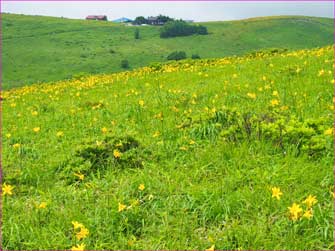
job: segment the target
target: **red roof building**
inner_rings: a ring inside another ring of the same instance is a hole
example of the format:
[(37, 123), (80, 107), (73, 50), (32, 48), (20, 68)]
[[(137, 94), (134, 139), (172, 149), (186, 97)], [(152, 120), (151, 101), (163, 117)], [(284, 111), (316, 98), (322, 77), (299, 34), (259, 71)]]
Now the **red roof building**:
[(94, 20), (107, 21), (107, 16), (105, 15), (90, 15), (86, 17), (86, 20)]

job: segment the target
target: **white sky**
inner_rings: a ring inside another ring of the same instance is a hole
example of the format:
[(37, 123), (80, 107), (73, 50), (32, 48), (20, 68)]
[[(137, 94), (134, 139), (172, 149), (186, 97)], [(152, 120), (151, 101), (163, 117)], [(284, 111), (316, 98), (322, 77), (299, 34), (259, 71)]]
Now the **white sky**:
[(34, 2), (10, 1), (5, 2), (1, 1), (1, 11), (5, 12), (32, 15), (40, 15), (72, 18), (79, 19), (85, 18), (88, 15), (107, 15), (109, 20), (116, 19), (120, 17), (127, 17), (132, 19), (138, 16), (154, 16), (160, 14), (167, 15), (174, 18), (191, 19), (197, 21), (208, 21), (233, 20), (261, 16), (284, 15), (299, 15), (328, 17), (334, 17), (334, 4), (332, 1), (324, 2), (317, 1), (311, 2), (216, 2), (200, 1), (194, 2), (186, 1), (175, 2), (159, 1), (161, 2), (146, 1), (137, 2), (121, 1), (113, 1), (108, 2), (104, 1), (89, 1), (81, 2), (77, 1), (57, 2), (38, 1)]

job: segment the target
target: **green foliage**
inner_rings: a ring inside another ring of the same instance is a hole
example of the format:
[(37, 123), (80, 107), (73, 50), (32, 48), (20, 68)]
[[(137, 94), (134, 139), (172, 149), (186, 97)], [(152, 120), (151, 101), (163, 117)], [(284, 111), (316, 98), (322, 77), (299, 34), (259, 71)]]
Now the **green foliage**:
[(160, 15), (157, 16), (158, 21), (164, 23), (171, 21), (175, 20), (174, 19), (169, 17), (170, 16), (165, 16), (160, 14)]
[(136, 17), (133, 23), (134, 24), (136, 25), (147, 24), (147, 19), (146, 18), (142, 16), (137, 16), (139, 17)]
[(128, 60), (125, 59), (121, 61), (121, 67), (124, 69), (128, 69), (129, 68), (129, 64)]
[[(87, 176), (99, 174), (100, 175), (104, 173), (109, 169), (113, 169), (115, 170), (127, 168), (139, 168), (143, 167), (143, 162), (149, 153), (142, 148), (137, 140), (132, 137), (127, 136), (125, 137), (112, 137), (108, 136), (103, 141), (87, 142), (80, 146), (75, 155), (62, 166), (59, 170), (61, 177), (72, 183), (79, 179), (73, 174), (79, 173)], [(115, 156), (115, 151), (121, 155), (119, 156)]]
[(190, 132), (192, 137), (203, 139), (217, 139), (218, 134), (225, 140), (236, 142), (262, 140), (269, 140), (278, 151), (286, 152), (291, 149), (298, 155), (303, 151), (310, 156), (320, 158), (322, 154), (330, 151), (331, 146), (322, 136), (327, 124), (325, 120), (308, 120), (305, 122), (300, 122), (293, 116), (291, 117), (277, 110), (270, 111), (266, 113), (256, 114), (249, 112), (241, 114), (235, 110), (225, 109), (220, 111), (216, 111), (212, 116), (205, 120), (197, 121), (193, 121), (194, 125)]
[(199, 25), (191, 25), (185, 22), (185, 21), (180, 20), (178, 21), (171, 21), (166, 23), (161, 30), (160, 35), (161, 38), (177, 37), (182, 36), (188, 36), (196, 34), (203, 35), (207, 35), (208, 33), (207, 29), (205, 26)]
[(140, 39), (140, 33), (138, 28), (136, 28), (134, 34), (135, 39)]
[(200, 56), (197, 54), (192, 54), (191, 58), (194, 59), (200, 59)]
[(186, 59), (186, 53), (183, 51), (176, 51), (171, 53), (167, 56), (167, 60), (179, 60)]

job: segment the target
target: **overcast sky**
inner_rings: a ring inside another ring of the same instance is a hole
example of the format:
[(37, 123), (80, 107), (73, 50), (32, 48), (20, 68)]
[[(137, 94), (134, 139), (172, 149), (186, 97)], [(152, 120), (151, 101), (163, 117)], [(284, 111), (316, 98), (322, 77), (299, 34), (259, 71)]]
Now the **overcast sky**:
[(188, 2), (155, 2), (151, 1), (131, 2), (126, 1), (112, 2), (85, 1), (85, 2), (74, 1), (68, 2), (40, 2), (23, 2), (1, 1), (1, 10), (4, 12), (33, 15), (40, 15), (72, 18), (79, 19), (85, 18), (88, 15), (107, 15), (109, 20), (112, 20), (121, 17), (135, 18), (137, 16), (154, 16), (160, 14), (167, 15), (174, 18), (191, 19), (197, 21), (206, 21), (233, 20), (261, 16), (284, 15), (300, 15), (326, 17), (333, 17), (333, 2), (322, 2), (318, 1), (312, 2)]

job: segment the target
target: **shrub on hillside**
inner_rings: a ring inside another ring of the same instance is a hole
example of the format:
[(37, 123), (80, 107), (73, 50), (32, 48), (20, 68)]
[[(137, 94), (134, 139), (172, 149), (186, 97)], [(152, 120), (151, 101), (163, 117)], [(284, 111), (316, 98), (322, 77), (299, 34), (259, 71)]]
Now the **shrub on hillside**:
[(195, 34), (205, 35), (208, 34), (207, 29), (205, 26), (197, 25), (191, 25), (185, 22), (185, 21), (180, 20), (178, 21), (171, 21), (166, 23), (161, 30), (160, 37), (163, 38), (174, 37), (183, 36), (187, 36)]
[(129, 68), (129, 64), (128, 60), (125, 59), (121, 61), (121, 68), (125, 69)]
[(134, 26), (135, 25), (147, 24), (147, 19), (146, 18), (142, 16), (138, 16), (138, 18), (137, 16), (133, 22)]
[(177, 60), (186, 59), (186, 53), (183, 51), (176, 51), (171, 53), (167, 56), (167, 60)]
[(191, 58), (194, 59), (200, 59), (200, 56), (197, 54), (192, 54)]
[(138, 27), (135, 31), (134, 35), (135, 39), (139, 39), (140, 37), (140, 33)]

